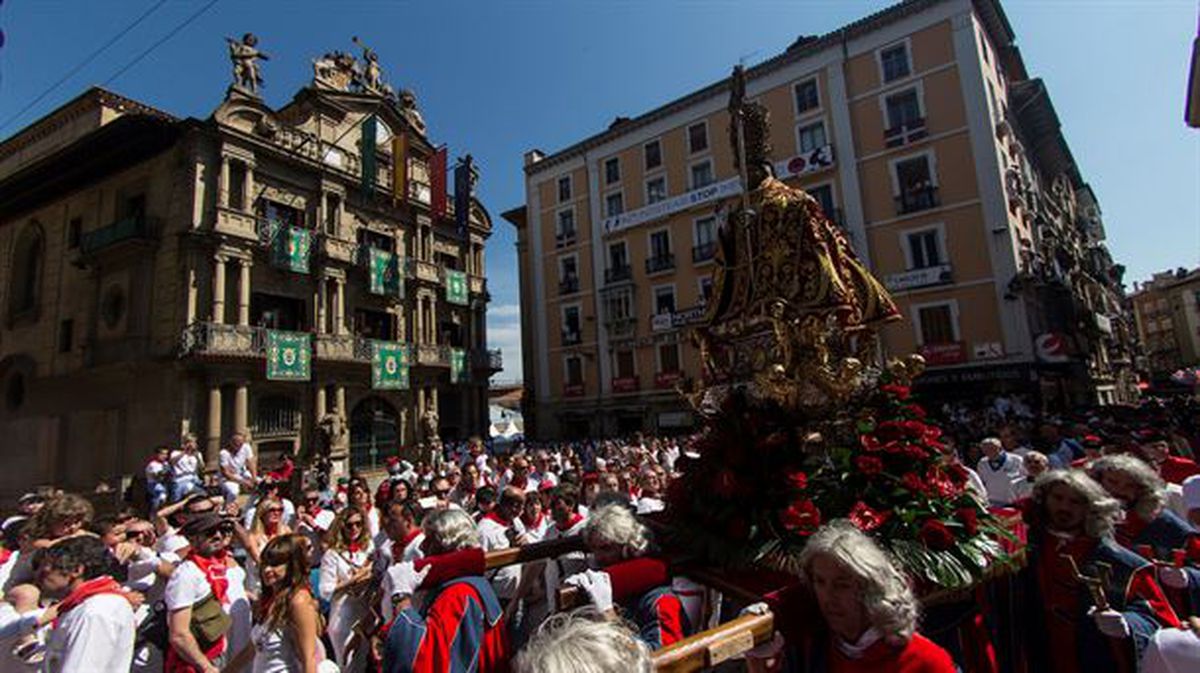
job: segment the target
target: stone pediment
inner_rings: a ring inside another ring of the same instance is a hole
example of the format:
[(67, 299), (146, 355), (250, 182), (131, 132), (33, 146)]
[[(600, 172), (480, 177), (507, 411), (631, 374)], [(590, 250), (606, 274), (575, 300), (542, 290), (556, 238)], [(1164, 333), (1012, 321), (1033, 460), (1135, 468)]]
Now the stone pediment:
[(236, 88), (230, 87), (225, 100), (212, 113), (212, 120), (220, 125), (233, 128), (246, 134), (264, 136), (269, 136), (279, 127), (280, 121), (276, 113), (259, 98), (247, 94)]

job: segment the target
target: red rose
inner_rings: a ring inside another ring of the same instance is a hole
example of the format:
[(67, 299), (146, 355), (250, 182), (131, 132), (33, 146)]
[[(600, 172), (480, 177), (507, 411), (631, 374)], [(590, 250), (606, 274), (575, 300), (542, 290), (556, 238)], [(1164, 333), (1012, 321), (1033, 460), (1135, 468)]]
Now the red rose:
[(966, 467), (959, 463), (952, 463), (945, 467), (952, 482), (961, 487), (966, 485), (969, 480), (969, 474)]
[(860, 443), (863, 449), (869, 452), (876, 452), (880, 450), (881, 444), (877, 438), (873, 435), (865, 434), (860, 437)]
[(876, 436), (880, 442), (888, 442), (897, 440), (903, 438), (903, 428), (897, 421), (885, 421), (880, 423), (876, 431)]
[(967, 507), (957, 509), (956, 516), (963, 525), (968, 536), (975, 536), (978, 532), (978, 514), (975, 508)]
[(880, 390), (893, 396), (900, 400), (904, 400), (908, 399), (910, 392), (909, 387), (895, 384), (887, 384), (880, 386)]
[(795, 500), (780, 516), (781, 523), (785, 529), (803, 535), (811, 535), (821, 524), (821, 513), (811, 499)]
[(926, 413), (924, 409), (920, 406), (915, 404), (910, 404), (905, 407), (906, 411), (919, 419), (926, 419)]
[(713, 488), (715, 493), (723, 497), (731, 497), (738, 488), (737, 480), (732, 471), (728, 470), (723, 470), (718, 472), (715, 478)]
[(939, 440), (942, 434), (942, 429), (939, 427), (931, 425), (924, 425), (923, 432), (923, 437), (927, 442)]
[(807, 475), (803, 472), (793, 472), (787, 476), (787, 482), (789, 487), (795, 490), (804, 491), (807, 487)]
[(929, 454), (926, 450), (919, 446), (914, 444), (909, 444), (904, 446), (903, 451), (904, 455), (915, 460), (924, 460), (928, 458)]
[(926, 481), (930, 486), (932, 491), (942, 498), (954, 497), (962, 493), (962, 487), (958, 485), (944, 472), (934, 467), (929, 470), (926, 476)]
[(917, 474), (912, 472), (908, 472), (903, 475), (901, 479), (901, 483), (906, 489), (915, 494), (923, 494), (927, 493), (927, 486)]
[(875, 475), (882, 472), (884, 465), (881, 459), (871, 456), (859, 456), (854, 460), (859, 470), (868, 475)]
[(849, 520), (862, 531), (867, 532), (874, 530), (884, 523), (890, 517), (890, 512), (877, 512), (860, 500), (853, 506), (848, 515)]
[(906, 435), (911, 438), (920, 438), (926, 435), (929, 426), (920, 421), (914, 420), (902, 421), (903, 430)]
[(918, 537), (925, 546), (934, 551), (943, 551), (952, 547), (955, 541), (954, 537), (950, 530), (941, 521), (934, 519), (928, 519), (923, 524), (919, 532)]

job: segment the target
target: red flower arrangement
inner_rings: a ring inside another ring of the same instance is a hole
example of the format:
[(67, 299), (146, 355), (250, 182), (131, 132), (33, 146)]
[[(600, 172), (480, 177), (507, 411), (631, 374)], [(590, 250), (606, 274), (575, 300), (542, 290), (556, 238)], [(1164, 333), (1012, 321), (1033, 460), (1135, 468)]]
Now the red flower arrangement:
[(848, 515), (849, 520), (862, 531), (867, 532), (874, 530), (883, 524), (890, 517), (890, 512), (877, 512), (860, 500), (853, 506)]
[(936, 551), (943, 551), (951, 548), (956, 542), (955, 537), (948, 527), (938, 519), (927, 519), (922, 525), (918, 535), (920, 540), (929, 548)]
[(785, 529), (805, 536), (810, 535), (819, 528), (821, 521), (821, 511), (811, 499), (794, 501), (781, 515), (781, 522)]
[(881, 459), (871, 456), (860, 456), (854, 461), (860, 471), (867, 475), (876, 475), (881, 473), (884, 469), (884, 465)]

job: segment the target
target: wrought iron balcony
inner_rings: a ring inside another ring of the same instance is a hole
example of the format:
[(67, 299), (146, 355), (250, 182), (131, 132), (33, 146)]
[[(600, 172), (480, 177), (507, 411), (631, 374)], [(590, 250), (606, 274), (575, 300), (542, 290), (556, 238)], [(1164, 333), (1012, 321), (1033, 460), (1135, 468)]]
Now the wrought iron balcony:
[(667, 253), (661, 255), (647, 258), (646, 263), (646, 274), (652, 274), (671, 270), (675, 268), (675, 256), (671, 253)]
[(573, 294), (579, 291), (580, 282), (578, 276), (570, 276), (559, 280), (559, 294), (564, 295)]
[(706, 262), (714, 257), (716, 249), (715, 241), (702, 244), (692, 247), (692, 258), (694, 263)]
[(613, 267), (605, 270), (605, 280), (606, 284), (611, 284), (631, 280), (632, 276), (632, 267), (626, 263), (626, 265)]
[(121, 219), (101, 228), (81, 234), (80, 243), (80, 252), (85, 255), (90, 255), (119, 244), (130, 241), (143, 241), (152, 238), (157, 228), (157, 219), (142, 216), (134, 216)]
[(424, 344), (416, 345), (416, 363), (420, 365), (442, 367), (450, 367), (450, 348), (447, 346)]
[(937, 186), (928, 186), (919, 188), (910, 189), (895, 197), (895, 203), (897, 214), (901, 215), (934, 208), (940, 206), (940, 200)]
[(266, 328), (202, 322), (198, 322), (187, 326), (182, 333), (180, 345), (180, 357), (197, 354), (258, 358), (266, 355)]
[(927, 137), (926, 118), (916, 118), (904, 122), (897, 126), (884, 131), (884, 138), (885, 146), (890, 148), (904, 145)]

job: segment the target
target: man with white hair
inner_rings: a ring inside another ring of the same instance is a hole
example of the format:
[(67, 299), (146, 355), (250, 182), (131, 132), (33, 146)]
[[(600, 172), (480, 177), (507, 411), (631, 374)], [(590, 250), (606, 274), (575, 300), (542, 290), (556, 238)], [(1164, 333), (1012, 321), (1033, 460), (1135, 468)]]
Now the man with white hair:
[[(1012, 626), (1023, 631), (1029, 645), (1030, 670), (1068, 672), (1120, 670), (1119, 661), (1134, 661), (1159, 627), (1176, 627), (1180, 624), (1156, 579), (1154, 566), (1113, 540), (1114, 525), (1120, 514), (1120, 506), (1095, 480), (1079, 470), (1051, 470), (1038, 479), (1033, 489), (1027, 566), (1020, 572), (1029, 604), (1020, 623)], [(1099, 579), (1099, 586), (1085, 585), (1084, 578)]]
[[(462, 510), (446, 509), (429, 512), (423, 520), (425, 560), (398, 563), (388, 570), (395, 618), (388, 631), (383, 658), (383, 673), (492, 673), (509, 671), (511, 653), (507, 625), (499, 600), (489, 582), (482, 577), (482, 553), (478, 529), (470, 516)], [(420, 609), (413, 606), (413, 595), (419, 589), (427, 593)]]
[(544, 623), (514, 660), (514, 673), (652, 673), (653, 667), (649, 649), (624, 624), (607, 619), (593, 608), (581, 608), (574, 611), (555, 615)]
[(607, 612), (619, 606), (626, 617), (637, 627), (638, 637), (652, 649), (659, 649), (681, 640), (691, 633), (691, 624), (681, 598), (674, 590), (665, 562), (650, 556), (652, 542), (649, 530), (639, 522), (629, 509), (619, 504), (609, 504), (592, 511), (584, 528), (583, 537), (596, 567), (566, 578), (563, 584), (575, 586), (587, 593), (593, 605), (601, 612)]
[(1006, 451), (1000, 439), (996, 437), (988, 437), (980, 441), (979, 445), (983, 455), (978, 464), (976, 470), (984, 485), (989, 503), (992, 507), (1006, 507), (1028, 494), (1026, 487), (1026, 473), (1022, 457)]
[(1115, 526), (1116, 541), (1149, 561), (1158, 561), (1158, 579), (1166, 589), (1175, 607), (1183, 614), (1200, 614), (1200, 537), (1191, 525), (1166, 506), (1167, 494), (1163, 480), (1153, 468), (1141, 460), (1129, 455), (1111, 455), (1095, 460), (1088, 472), (1114, 498), (1121, 502), (1126, 512), (1125, 519)]

